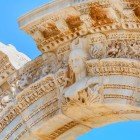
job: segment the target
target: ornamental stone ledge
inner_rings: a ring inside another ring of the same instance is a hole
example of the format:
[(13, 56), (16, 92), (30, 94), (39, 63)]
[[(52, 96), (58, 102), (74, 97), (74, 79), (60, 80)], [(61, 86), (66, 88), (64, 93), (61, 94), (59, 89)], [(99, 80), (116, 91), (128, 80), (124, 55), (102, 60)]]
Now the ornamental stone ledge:
[(109, 124), (114, 122), (140, 120), (140, 32), (140, 14), (139, 0), (112, 0), (65, 0), (59, 0), (43, 6), (24, 16), (19, 19), (20, 28), (27, 32), (36, 42), (37, 46), (42, 53), (39, 57), (29, 62), (25, 65), (8, 76), (1, 86), (2, 89), (6, 89), (0, 94), (3, 109), (0, 112), (0, 140), (57, 140), (74, 140), (78, 136), (94, 128)]

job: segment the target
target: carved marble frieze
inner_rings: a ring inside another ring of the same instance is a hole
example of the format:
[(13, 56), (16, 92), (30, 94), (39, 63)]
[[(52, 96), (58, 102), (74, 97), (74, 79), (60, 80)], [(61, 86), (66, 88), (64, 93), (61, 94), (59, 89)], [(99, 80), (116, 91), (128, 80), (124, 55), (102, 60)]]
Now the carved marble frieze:
[(126, 58), (135, 59), (139, 60), (140, 56), (139, 43), (139, 33), (137, 32), (123, 31), (115, 31), (110, 33), (104, 34), (99, 33), (97, 34), (89, 35), (89, 43), (90, 45), (89, 52), (92, 58), (96, 59), (109, 58)]
[[(18, 71), (14, 73), (8, 78), (8, 82), (11, 86), (16, 94), (20, 92), (29, 86), (33, 83), (34, 83), (40, 79), (50, 74), (51, 74), (58, 80), (56, 80), (60, 86), (63, 85), (67, 85), (68, 78), (66, 78), (68, 74), (68, 70), (67, 66), (68, 56), (70, 56), (65, 54), (69, 54), (69, 50), (67, 51), (66, 47), (63, 51), (63, 48), (60, 48), (58, 51), (58, 53), (54, 53), (52, 52), (44, 54), (41, 56), (35, 59), (34, 61), (30, 62), (22, 68), (18, 70)], [(67, 52), (62, 52), (65, 50)]]
[[(19, 125), (24, 122), (28, 125), (23, 130), (16, 138), (19, 139), (24, 136), (25, 136), (28, 131), (28, 129), (33, 131), (38, 130), (37, 125), (43, 123), (45, 119), (49, 119), (54, 118), (59, 114), (71, 117), (78, 122), (83, 125), (87, 123), (89, 128), (94, 127), (117, 121), (125, 120), (124, 116), (135, 115), (135, 119), (139, 118), (139, 109), (136, 107), (139, 107), (139, 89), (138, 85), (132, 85), (139, 83), (139, 63), (139, 59), (135, 58), (118, 58), (114, 57), (110, 58), (106, 54), (108, 50), (109, 46), (102, 45), (101, 43), (106, 43), (114, 40), (116, 33), (106, 35), (98, 33), (96, 37), (95, 34), (88, 35), (87, 37), (77, 38), (70, 43), (63, 45), (56, 50), (56, 52), (50, 52), (46, 53), (32, 61), (28, 63), (8, 78), (8, 82), (11, 87), (12, 95), (16, 96), (17, 104), (12, 105), (5, 113), (1, 119), (1, 132), (3, 132), (6, 127), (16, 119), (18, 115), (22, 115), (21, 122), (4, 137), (9, 139), (12, 135), (14, 130), (18, 131), (22, 125)], [(131, 42), (130, 37), (135, 43), (134, 39), (137, 39), (138, 35), (137, 34), (133, 34), (121, 32), (117, 32), (117, 37), (122, 36), (122, 40), (119, 41), (127, 40)], [(98, 53), (92, 56), (90, 51), (94, 43), (98, 43), (97, 47), (100, 46), (104, 60), (98, 57)], [(81, 106), (84, 106), (85, 113), (82, 114), (71, 116), (74, 109), (77, 112), (81, 112)], [(95, 121), (93, 118), (96, 117), (94, 113), (99, 117), (103, 116), (103, 120), (97, 121), (96, 125), (92, 125)], [(97, 113), (91, 112), (85, 108), (89, 107), (92, 111), (95, 104)], [(104, 107), (102, 106), (107, 106), (111, 109), (105, 109), (98, 113), (98, 109)], [(116, 110), (113, 110), (114, 104), (111, 103), (114, 102), (120, 105)], [(119, 114), (120, 109), (125, 103), (126, 107), (121, 111), (126, 113)], [(36, 118), (37, 114), (41, 112), (45, 113)], [(36, 109), (35, 110), (33, 106), (36, 104), (40, 104)], [(51, 134), (47, 133), (45, 137), (50, 137), (49, 135), (53, 135), (53, 131)], [(45, 102), (41, 104), (39, 103), (42, 98)], [(120, 77), (122, 77), (125, 79), (123, 82)], [(126, 83), (125, 80), (131, 82)], [(28, 110), (30, 110), (30, 114), (28, 114)], [(45, 110), (46, 106), (49, 109)], [(50, 96), (54, 94), (53, 98)], [(111, 81), (109, 83), (105, 81)], [(132, 106), (129, 109), (128, 106)], [(95, 116), (92, 117), (87, 117), (89, 116)], [(125, 94), (128, 92), (130, 94)], [(47, 101), (46, 99), (51, 99)], [(56, 136), (61, 136), (62, 134)], [(97, 57), (97, 59), (93, 59)], [(87, 114), (87, 116), (83, 114)], [(112, 117), (112, 121), (110, 120)]]
[[(52, 95), (51, 94), (53, 95), (53, 90), (57, 90), (56, 87), (55, 82), (53, 76), (48, 76), (43, 80), (39, 81), (36, 83), (27, 88), (18, 96), (17, 97), (17, 102), (14, 103), (13, 108), (11, 105), (11, 108), (6, 112), (5, 110), (5, 113), (1, 119), (0, 124), (0, 131), (2, 132), (5, 127), (9, 125), (12, 121), (25, 110), (27, 110), (28, 107), (33, 104), (38, 100), (48, 93), (49, 93), (48, 97)], [(55, 94), (55, 98), (50, 101), (46, 102), (46, 105), (44, 105), (38, 109), (33, 112), (31, 112), (30, 116), (27, 117), (27, 113), (25, 116), (26, 116), (25, 120), (21, 120), (25, 122), (32, 118), (35, 114), (33, 113), (38, 113), (35, 111), (41, 111), (45, 106), (49, 107), (50, 106), (50, 112), (51, 110), (55, 113), (51, 106), (50, 105), (52, 104), (56, 102), (58, 100), (56, 95)], [(32, 127), (36, 124), (31, 124), (31, 128)], [(18, 128), (20, 128), (20, 127), (17, 123)], [(47, 117), (49, 113), (47, 113), (46, 116)], [(56, 112), (58, 110), (57, 108)], [(43, 117), (42, 115), (41, 117)], [(52, 114), (51, 112), (50, 113)]]
[[(24, 24), (26, 25), (20, 28), (22, 28), (33, 37), (37, 44), (40, 51), (45, 52), (53, 50), (62, 45), (62, 44), (72, 40), (78, 37), (92, 33), (105, 32), (109, 32), (115, 30), (131, 30), (138, 31), (140, 27), (138, 11), (139, 9), (139, 1), (132, 1), (134, 2), (128, 1), (129, 2), (119, 1), (115, 2), (112, 0), (107, 0), (105, 1), (99, 1), (95, 2), (89, 1), (83, 3), (79, 3), (78, 5), (61, 10), (49, 15), (41, 17), (37, 20), (34, 21), (29, 24)], [(21, 19), (23, 20), (30, 17), (26, 16)]]
[[(136, 87), (135, 86), (132, 79), (134, 79), (130, 76), (124, 76), (124, 75), (119, 78), (119, 76), (115, 75), (111, 77), (102, 75), (100, 78), (98, 77), (91, 78), (89, 77), (78, 82), (74, 84), (65, 90), (64, 97), (64, 99), (62, 103), (62, 107), (63, 113), (78, 121), (82, 124), (86, 124), (86, 126), (88, 126), (92, 128), (107, 124), (113, 122), (124, 121), (130, 119), (133, 115), (133, 119), (135, 120), (139, 119), (140, 112), (138, 102), (138, 97), (140, 90), (140, 88)], [(135, 82), (139, 84), (138, 79), (135, 79)], [(126, 81), (121, 79), (125, 79), (129, 82), (127, 82)], [(73, 111), (78, 113), (74, 114)]]

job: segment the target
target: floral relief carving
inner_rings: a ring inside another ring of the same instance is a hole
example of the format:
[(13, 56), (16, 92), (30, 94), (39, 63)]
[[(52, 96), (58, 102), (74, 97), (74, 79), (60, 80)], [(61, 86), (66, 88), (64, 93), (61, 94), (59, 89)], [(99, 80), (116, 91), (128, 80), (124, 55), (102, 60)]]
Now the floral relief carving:
[[(139, 60), (140, 58), (140, 42), (138, 38), (136, 41), (136, 37), (132, 34), (128, 34), (128, 36), (127, 37), (127, 33), (123, 34), (121, 34), (122, 38), (118, 38), (119, 34), (119, 33), (120, 32), (116, 33), (116, 38), (115, 40), (115, 35), (112, 39), (111, 36), (107, 37), (104, 35), (98, 34), (89, 36), (90, 40), (89, 45), (90, 45), (89, 50), (89, 52), (92, 58), (100, 59), (103, 58), (107, 57), (114, 58), (128, 58), (135, 59)], [(127, 39), (131, 37), (132, 39)], [(132, 37), (135, 37), (133, 38)], [(125, 39), (122, 39), (123, 38)]]
[[(73, 97), (72, 95), (69, 96), (64, 94), (64, 98), (62, 102), (62, 107), (64, 111), (64, 112), (68, 110), (70, 108), (68, 107), (74, 106), (78, 104), (81, 104), (86, 106), (86, 105), (88, 106), (96, 104), (100, 104), (102, 103), (104, 98), (103, 93), (103, 86), (101, 84), (97, 83), (95, 83), (93, 82), (83, 89), (79, 90), (75, 93), (74, 93)], [(73, 92), (75, 92), (74, 90)], [(73, 94), (72, 92), (71, 94)]]
[(81, 103), (89, 104), (92, 105), (90, 104), (102, 103), (103, 99), (103, 96), (101, 90), (102, 86), (98, 83), (93, 83), (91, 84), (86, 88), (83, 90), (78, 92), (78, 100), (82, 102)]
[(117, 40), (119, 41), (111, 41), (111, 42), (108, 46), (108, 50), (107, 55), (110, 57), (115, 57), (113, 58), (117, 57), (128, 58), (132, 58), (139, 59), (140, 57), (140, 48), (139, 50), (140, 46), (140, 41), (131, 40), (127, 40), (121, 41)]

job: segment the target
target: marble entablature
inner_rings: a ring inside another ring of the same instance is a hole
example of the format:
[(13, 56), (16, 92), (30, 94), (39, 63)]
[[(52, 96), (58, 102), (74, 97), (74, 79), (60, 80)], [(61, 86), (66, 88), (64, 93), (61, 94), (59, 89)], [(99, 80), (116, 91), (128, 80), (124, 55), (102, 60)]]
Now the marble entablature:
[[(1, 102), (5, 110), (0, 112), (0, 139), (5, 140), (22, 140), (26, 139), (37, 140), (74, 140), (78, 136), (88, 131), (93, 128), (116, 122), (131, 120), (140, 120), (140, 34), (140, 29), (139, 0), (112, 0), (99, 0), (95, 1), (75, 0), (60, 0), (44, 6), (20, 18), (19, 21), (20, 28), (32, 36), (36, 43), (38, 48), (43, 54), (29, 62), (17, 70), (16, 69), (9, 75), (1, 86), (7, 92), (4, 97)], [(1, 60), (8, 57), (4, 53)], [(63, 5), (57, 9), (58, 5)], [(49, 9), (54, 11), (49, 13)]]

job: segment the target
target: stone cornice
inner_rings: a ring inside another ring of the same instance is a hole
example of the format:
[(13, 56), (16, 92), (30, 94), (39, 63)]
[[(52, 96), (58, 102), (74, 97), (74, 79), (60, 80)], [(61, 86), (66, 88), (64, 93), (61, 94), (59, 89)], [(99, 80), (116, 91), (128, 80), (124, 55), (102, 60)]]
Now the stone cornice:
[[(92, 2), (92, 0), (87, 0), (89, 1), (85, 0), (58, 0), (56, 1), (51, 2), (48, 4), (46, 4), (26, 14), (19, 18), (19, 25), (21, 28), (29, 24), (30, 23), (35, 21), (41, 18), (45, 15), (45, 16), (51, 14), (53, 11), (53, 13), (70, 6), (74, 6), (75, 5), (84, 3), (85, 6), (85, 3)], [(133, 4), (134, 6), (139, 4), (139, 1), (137, 0), (130, 1), (128, 0), (123, 0), (122, 3), (123, 4), (125, 5), (123, 6), (130, 6), (131, 8), (131, 4)], [(114, 2), (113, 0), (103, 0), (105, 1), (100, 0), (96, 0), (95, 2), (99, 2), (101, 4), (105, 4), (107, 5)], [(128, 3), (132, 3), (130, 4)]]
[[(125, 30), (134, 31), (136, 32), (140, 30), (140, 25), (138, 12), (137, 12), (139, 8), (138, 3), (139, 5), (139, 1), (136, 0), (132, 2), (133, 1), (123, 1), (121, 2), (117, 1), (119, 7), (114, 7), (112, 0), (106, 0), (104, 1), (96, 1), (98, 2), (92, 1), (81, 1), (85, 3), (84, 4), (79, 1), (79, 5), (75, 4), (72, 6), (67, 7), (63, 9), (56, 12), (44, 15), (33, 22), (29, 22), (26, 26), (22, 27), (21, 25), (21, 28), (31, 35), (36, 42), (40, 51), (43, 52), (54, 51), (57, 47), (78, 37), (80, 37), (88, 34), (97, 33), (103, 33), (110, 32), (118, 30)], [(30, 17), (30, 14), (22, 18), (22, 20), (27, 19), (26, 18)], [(37, 16), (38, 11), (34, 11), (36, 12), (30, 13)], [(59, 1), (55, 3), (63, 2), (62, 3), (65, 1), (61, 0), (63, 1)], [(130, 12), (129, 16), (124, 12), (128, 13)], [(71, 4), (73, 2), (69, 0)], [(45, 6), (42, 8), (45, 9)], [(34, 19), (34, 15), (32, 18)], [(47, 8), (48, 4), (46, 7)]]
[[(88, 1), (86, 0), (79, 0), (81, 1), (77, 0), (54, 0), (54, 1), (49, 3), (48, 5), (48, 3), (28, 13), (19, 18), (19, 26), (22, 28), (29, 24), (30, 23), (35, 21), (41, 18), (45, 15), (45, 16), (49, 14), (53, 13), (65, 8), (79, 3), (86, 2)], [(89, 1), (91, 0), (87, 0)]]

